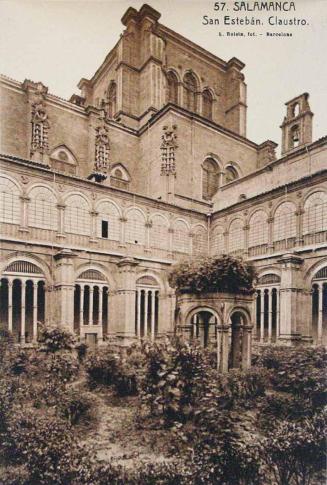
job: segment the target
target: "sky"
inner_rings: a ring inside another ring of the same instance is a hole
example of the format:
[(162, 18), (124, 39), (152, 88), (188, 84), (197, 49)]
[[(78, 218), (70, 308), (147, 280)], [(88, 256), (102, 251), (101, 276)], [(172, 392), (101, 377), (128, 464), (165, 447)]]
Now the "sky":
[[(247, 88), (247, 137), (258, 143), (270, 139), (280, 144), (281, 138), (280, 125), (285, 114), (285, 102), (304, 92), (309, 92), (311, 109), (314, 113), (313, 138), (317, 139), (327, 134), (327, 0), (294, 0), (296, 11), (287, 13), (233, 12), (234, 0), (228, 0), (224, 12), (214, 12), (214, 1), (200, 0), (146, 0), (149, 4), (162, 14), (160, 22), (206, 49), (224, 60), (237, 57), (246, 64), (244, 71)], [(107, 54), (117, 41), (124, 28), (120, 20), (129, 5), (139, 9), (144, 2), (136, 0), (0, 0), (0, 72), (21, 82), (26, 78), (44, 83), (52, 94), (68, 99), (74, 92), (79, 93), (77, 85), (81, 77), (90, 78), (102, 62)], [(261, 18), (266, 26), (258, 27), (203, 25), (203, 15), (219, 18), (221, 23), (228, 7), (230, 16)], [(293, 27), (266, 27), (267, 19), (270, 15), (282, 18), (304, 18), (308, 25)], [(256, 36), (226, 37), (227, 30), (234, 32), (254, 31)], [(292, 32), (292, 37), (266, 37), (266, 30), (273, 32)], [(226, 35), (220, 37), (219, 31)]]

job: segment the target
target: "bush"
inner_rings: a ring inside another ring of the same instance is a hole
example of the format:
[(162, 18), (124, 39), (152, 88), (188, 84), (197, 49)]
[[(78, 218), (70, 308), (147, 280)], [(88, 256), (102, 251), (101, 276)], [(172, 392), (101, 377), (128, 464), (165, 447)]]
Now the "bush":
[(114, 383), (114, 377), (117, 373), (117, 365), (118, 357), (108, 349), (104, 349), (88, 355), (85, 361), (85, 370), (86, 370), (90, 387), (94, 387), (98, 385), (104, 385), (109, 386)]
[(87, 354), (88, 349), (88, 345), (87, 344), (82, 342), (75, 346), (75, 348), (77, 352), (79, 361), (82, 362), (85, 358)]
[(194, 412), (194, 407), (196, 402), (204, 392), (207, 375), (209, 369), (203, 349), (178, 340), (157, 344), (152, 344), (145, 348), (146, 361), (146, 365), (142, 379), (141, 384), (142, 393), (141, 394), (142, 403), (149, 407), (152, 414), (161, 414), (167, 424), (171, 424), (175, 421), (184, 421), (190, 418)]
[(23, 462), (26, 466), (29, 473), (29, 484), (48, 485), (62, 485), (70, 483), (74, 477), (78, 474), (80, 463), (85, 459), (83, 450), (78, 445), (67, 423), (57, 418), (45, 416), (39, 416), (26, 410), (21, 413), (18, 412), (12, 417), (9, 429), (14, 446), (11, 454), (11, 458)]
[(56, 379), (61, 381), (61, 383), (65, 383), (70, 381), (78, 375), (79, 365), (77, 359), (70, 354), (55, 354), (49, 356), (49, 358), (45, 360), (45, 368), (48, 374), (48, 379)]
[(245, 293), (251, 293), (253, 290), (253, 281), (256, 274), (254, 267), (251, 263), (245, 262), (241, 259), (228, 255), (224, 255), (217, 257), (200, 257), (177, 264), (172, 269), (168, 277), (168, 280), (171, 287), (176, 288), (180, 291), (187, 291), (191, 293), (212, 292)]
[(62, 395), (60, 400), (58, 404), (58, 408), (59, 416), (67, 420), (70, 425), (74, 425), (78, 424), (82, 421), (89, 421), (93, 418), (93, 414), (94, 400), (89, 394), (75, 390), (68, 390)]
[(74, 346), (75, 342), (75, 336), (67, 329), (55, 326), (51, 327), (46, 326), (42, 326), (40, 331), (39, 340), (40, 343), (43, 344), (43, 347), (46, 352), (56, 352), (60, 350), (72, 350)]

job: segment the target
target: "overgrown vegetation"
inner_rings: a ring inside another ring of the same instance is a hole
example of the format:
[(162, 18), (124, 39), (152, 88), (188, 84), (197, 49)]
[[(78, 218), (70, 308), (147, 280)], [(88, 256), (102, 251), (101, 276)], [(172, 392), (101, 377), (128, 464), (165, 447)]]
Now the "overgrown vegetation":
[(181, 292), (200, 293), (213, 292), (242, 293), (251, 293), (253, 290), (253, 281), (256, 275), (254, 267), (251, 263), (243, 261), (241, 258), (234, 257), (230, 255), (223, 255), (215, 257), (201, 257), (195, 258), (176, 264), (172, 269), (169, 275), (169, 285)]
[[(0, 340), (0, 485), (144, 485), (148, 484), (183, 485), (213, 484), (218, 485), (317, 485), (323, 483), (326, 458), (324, 438), (326, 434), (326, 353), (324, 349), (268, 347), (254, 359), (254, 367), (247, 371), (236, 370), (220, 376), (211, 365), (210, 356), (203, 349), (176, 339), (133, 346), (122, 351), (105, 348), (90, 352), (83, 348), (81, 354), (73, 348), (73, 339), (58, 328), (50, 333), (56, 337), (38, 350), (22, 351), (13, 347), (9, 335), (3, 335)], [(114, 433), (107, 443), (108, 453), (107, 458), (100, 457), (93, 438), (101, 422), (117, 398), (121, 409), (132, 408), (134, 415), (133, 427), (128, 428), (124, 454), (117, 457), (109, 452), (117, 437)], [(144, 441), (151, 439), (151, 453), (131, 461), (128, 457), (128, 440), (136, 440), (139, 450), (145, 449)], [(169, 446), (163, 447), (163, 433)], [(97, 410), (101, 399), (102, 413)], [(160, 452), (164, 459), (156, 458)]]

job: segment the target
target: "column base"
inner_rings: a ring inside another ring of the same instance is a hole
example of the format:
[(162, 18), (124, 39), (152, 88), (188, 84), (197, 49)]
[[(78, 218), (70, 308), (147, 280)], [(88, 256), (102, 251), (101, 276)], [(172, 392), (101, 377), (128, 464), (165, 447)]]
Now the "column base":
[(281, 335), (279, 336), (277, 340), (277, 343), (284, 345), (292, 346), (293, 345), (297, 345), (301, 343), (302, 339), (302, 338), (301, 334), (297, 334), (293, 333), (295, 334)]

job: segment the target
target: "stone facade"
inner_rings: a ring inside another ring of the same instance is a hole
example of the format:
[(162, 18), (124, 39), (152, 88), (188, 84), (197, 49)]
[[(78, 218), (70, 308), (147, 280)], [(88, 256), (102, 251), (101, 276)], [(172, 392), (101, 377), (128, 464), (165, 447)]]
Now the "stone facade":
[(276, 143), (268, 140), (259, 145), (246, 138), (246, 87), (242, 71), (244, 64), (235, 57), (226, 62), (160, 24), (160, 13), (145, 5), (138, 12), (130, 7), (122, 18), (125, 31), (92, 78), (80, 80), (81, 95), (75, 94), (67, 101), (52, 95), (42, 83), (26, 80), (22, 83), (2, 76), (0, 86), (1, 118), (0, 140), (1, 148), (0, 210), (2, 242), (1, 249), (1, 326), (10, 329), (21, 343), (36, 340), (38, 321), (55, 322), (68, 326), (88, 341), (114, 340), (125, 343), (137, 338), (156, 338), (176, 331), (176, 295), (167, 283), (167, 272), (173, 263), (188, 256), (228, 253), (239, 255), (254, 261), (258, 271), (257, 294), (247, 326), (252, 324), (254, 337), (263, 342), (272, 341), (318, 343), (327, 342), (327, 293), (325, 287), (327, 276), (327, 204), (326, 137), (312, 142), (312, 115), (307, 92), (288, 102), (282, 129), (282, 158), (276, 158)]

